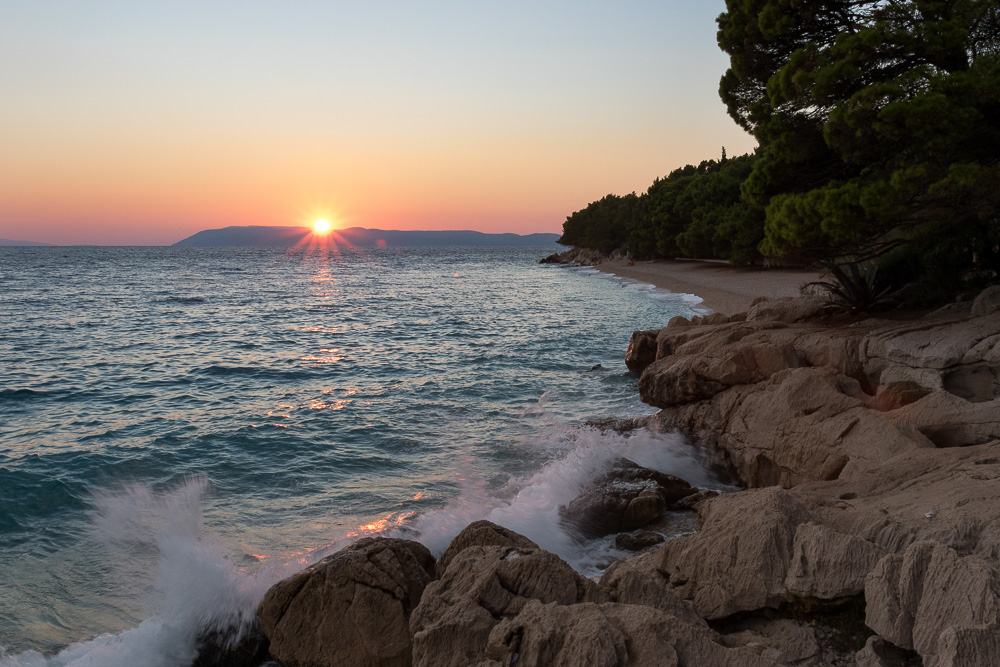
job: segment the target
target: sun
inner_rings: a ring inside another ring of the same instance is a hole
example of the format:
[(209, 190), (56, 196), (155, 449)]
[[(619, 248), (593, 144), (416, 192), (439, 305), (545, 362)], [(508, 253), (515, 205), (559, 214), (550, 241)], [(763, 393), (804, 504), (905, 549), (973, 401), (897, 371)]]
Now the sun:
[(324, 219), (317, 219), (313, 224), (313, 228), (316, 233), (323, 234), (329, 232), (331, 228), (331, 224), (328, 220)]

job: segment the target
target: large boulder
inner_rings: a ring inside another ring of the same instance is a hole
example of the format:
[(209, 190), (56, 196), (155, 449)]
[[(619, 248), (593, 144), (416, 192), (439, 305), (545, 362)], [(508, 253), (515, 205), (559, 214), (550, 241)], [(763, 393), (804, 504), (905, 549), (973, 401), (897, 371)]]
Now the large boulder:
[(696, 533), (667, 542), (660, 550), (659, 570), (668, 578), (675, 595), (691, 602), (699, 615), (707, 619), (720, 619), (739, 612), (776, 606), (790, 597), (784, 580), (788, 574), (798, 526), (811, 520), (809, 511), (786, 491), (775, 487), (729, 494), (708, 500), (698, 506), (703, 523), (702, 529)]
[(453, 558), (441, 578), (428, 586), (419, 605), (410, 617), (410, 629), (413, 639), (413, 665), (438, 667), (474, 665), (485, 657), (491, 631), (502, 618), (517, 615), (529, 601), (536, 600), (544, 604), (566, 605), (600, 600), (600, 592), (595, 584), (576, 572), (556, 555), (540, 550), (506, 546), (470, 546), (459, 551)]
[(598, 537), (609, 534), (637, 529), (658, 518), (667, 507), (687, 496), (698, 492), (683, 479), (640, 466), (630, 460), (622, 458), (615, 461), (609, 471), (596, 480), (561, 510), (563, 520), (584, 537)]
[[(672, 354), (658, 353), (658, 359), (644, 370), (639, 380), (640, 396), (644, 402), (662, 409), (708, 399), (731, 387), (764, 381), (779, 371), (800, 366), (802, 363), (793, 345), (784, 340), (787, 336), (771, 332), (764, 334), (756, 327), (739, 324), (718, 326), (719, 334), (697, 338), (676, 348)], [(667, 345), (671, 340), (666, 336), (660, 344)]]
[(980, 293), (973, 302), (970, 314), (974, 317), (985, 317), (1000, 311), (1000, 285), (994, 285), (987, 288)]
[(437, 578), (442, 577), (452, 560), (464, 549), (475, 546), (495, 546), (514, 547), (526, 550), (539, 549), (538, 545), (526, 537), (516, 532), (486, 520), (479, 520), (470, 524), (455, 537), (438, 560), (436, 566)]
[(626, 365), (631, 372), (640, 373), (647, 367), (655, 361), (657, 352), (657, 330), (651, 331), (637, 331), (632, 334), (625, 358)]
[(409, 616), (420, 600), (425, 588), (433, 577), (434, 560), (429, 551), (418, 543), (402, 539), (367, 538), (274, 585), (266, 594), (258, 608), (258, 616), (265, 634), (270, 641), (270, 653), (285, 667), (336, 667), (347, 665), (378, 667), (407, 666), (411, 664), (411, 643), (409, 631)]

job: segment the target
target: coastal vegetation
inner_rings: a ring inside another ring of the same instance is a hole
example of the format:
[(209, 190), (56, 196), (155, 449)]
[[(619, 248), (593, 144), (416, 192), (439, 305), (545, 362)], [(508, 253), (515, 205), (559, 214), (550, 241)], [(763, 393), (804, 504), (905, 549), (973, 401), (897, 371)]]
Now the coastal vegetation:
[(786, 0), (727, 0), (727, 11), (718, 17), (718, 45), (730, 56), (730, 67), (721, 79), (720, 95), (733, 119), (759, 141), (754, 154), (708, 161), (675, 170), (641, 194), (609, 195), (566, 218), (562, 243), (606, 251), (620, 249), (638, 258), (691, 257), (724, 259), (736, 264), (767, 263), (812, 264), (821, 261), (874, 261), (887, 285), (908, 285), (906, 299), (931, 302), (992, 281), (1000, 271), (1000, 8), (996, 0), (793, 2)]

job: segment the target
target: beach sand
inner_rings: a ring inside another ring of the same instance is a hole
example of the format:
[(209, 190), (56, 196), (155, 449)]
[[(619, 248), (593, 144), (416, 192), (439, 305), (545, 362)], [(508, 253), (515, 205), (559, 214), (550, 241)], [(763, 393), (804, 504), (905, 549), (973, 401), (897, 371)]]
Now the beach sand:
[(673, 292), (693, 294), (703, 299), (702, 307), (726, 314), (731, 314), (746, 311), (754, 298), (762, 296), (770, 298), (798, 296), (802, 285), (820, 278), (816, 271), (797, 269), (748, 267), (737, 267), (722, 263), (679, 260), (663, 260), (652, 262), (635, 262), (635, 266), (628, 266), (627, 260), (613, 260), (602, 263), (594, 268), (606, 273), (651, 284)]

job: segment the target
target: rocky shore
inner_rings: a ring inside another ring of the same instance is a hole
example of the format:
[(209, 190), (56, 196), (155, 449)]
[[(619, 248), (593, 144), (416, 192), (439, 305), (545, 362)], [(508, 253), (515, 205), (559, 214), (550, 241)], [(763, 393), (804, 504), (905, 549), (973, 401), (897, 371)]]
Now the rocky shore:
[[(564, 520), (583, 536), (620, 533), (634, 539), (638, 554), (615, 562), (598, 581), (588, 579), (523, 536), (483, 520), (466, 527), (437, 560), (419, 542), (379, 538), (364, 539), (271, 588), (258, 608), (257, 654), (240, 662), (225, 648), (203, 664), (258, 664), (266, 652), (286, 667), (341, 665), (400, 666), (683, 665), (693, 666), (854, 665), (861, 667), (1000, 665), (1000, 286), (969, 301), (917, 317), (849, 318), (831, 313), (824, 297), (763, 300), (742, 314), (673, 319), (665, 329), (634, 333), (625, 361), (638, 376), (642, 400), (661, 409), (656, 416), (628, 427), (678, 430), (737, 477), (746, 490), (717, 496), (624, 460), (564, 509)], [(667, 511), (690, 514), (700, 526), (695, 532), (660, 544), (641, 540), (641, 527)]]

